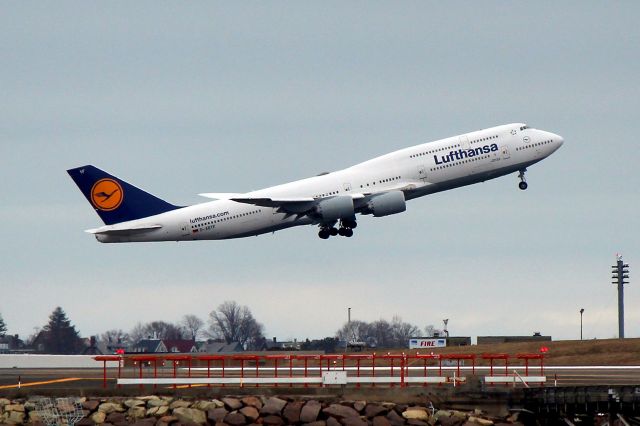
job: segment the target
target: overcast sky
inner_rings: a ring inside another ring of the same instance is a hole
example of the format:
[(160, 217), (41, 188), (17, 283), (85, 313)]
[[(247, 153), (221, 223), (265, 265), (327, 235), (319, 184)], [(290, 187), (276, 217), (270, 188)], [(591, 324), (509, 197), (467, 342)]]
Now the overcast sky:
[[(249, 306), (270, 337), (303, 339), (330, 336), (346, 321), (349, 306), (354, 319), (370, 321), (397, 315), (421, 327), (448, 319), (451, 335), (528, 335), (537, 330), (556, 339), (579, 339), (580, 308), (584, 308), (585, 338), (617, 337), (617, 293), (609, 278), (618, 251), (631, 266), (631, 284), (626, 287), (626, 336), (640, 337), (640, 305), (638, 219), (638, 129), (640, 105), (640, 4), (636, 2), (290, 2), (135, 2), (6, 2), (0, 14), (0, 224), (1, 312), (11, 333), (25, 337), (44, 324), (55, 307), (61, 305), (84, 337), (117, 327), (128, 331), (139, 321), (176, 321), (189, 312), (204, 318), (225, 299)], [(203, 192), (243, 192), (335, 170), (405, 147), (509, 122), (521, 122), (562, 135), (566, 142), (558, 152), (528, 170), (528, 191), (519, 191), (515, 175), (411, 201), (406, 213), (383, 218), (362, 217), (353, 238), (318, 239), (315, 227), (301, 227), (258, 237), (228, 241), (173, 243), (101, 244), (82, 231), (102, 224), (64, 170), (86, 164), (96, 165), (174, 204), (206, 202), (195, 194)]]

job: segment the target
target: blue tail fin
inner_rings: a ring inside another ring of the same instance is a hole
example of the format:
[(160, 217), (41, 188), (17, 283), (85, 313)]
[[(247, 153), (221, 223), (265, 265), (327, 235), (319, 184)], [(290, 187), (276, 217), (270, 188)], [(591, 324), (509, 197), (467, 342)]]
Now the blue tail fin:
[(138, 219), (162, 213), (179, 208), (140, 189), (91, 165), (88, 165), (68, 170), (66, 170), (103, 221), (107, 225)]

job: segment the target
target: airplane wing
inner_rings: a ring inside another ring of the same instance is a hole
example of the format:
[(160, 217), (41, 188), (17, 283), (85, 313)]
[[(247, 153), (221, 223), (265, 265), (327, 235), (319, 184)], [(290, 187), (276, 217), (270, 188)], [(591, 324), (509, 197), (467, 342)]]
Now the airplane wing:
[(154, 225), (138, 225), (130, 227), (125, 228), (109, 227), (104, 227), (93, 229), (86, 230), (85, 232), (93, 234), (100, 234), (107, 235), (122, 236), (138, 234), (157, 229), (162, 228), (162, 225), (156, 224)]
[(226, 200), (243, 195), (242, 193), (201, 193), (197, 195), (207, 198), (218, 200)]
[(230, 199), (230, 200), (235, 202), (254, 205), (262, 207), (277, 208), (283, 212), (289, 213), (302, 214), (313, 209), (315, 207), (317, 200), (311, 197), (289, 198), (250, 197), (235, 197)]
[[(230, 199), (232, 201), (264, 207), (276, 208), (285, 213), (303, 215), (311, 211), (316, 207), (317, 203), (325, 198), (302, 197), (292, 198), (248, 197), (235, 197)], [(365, 198), (365, 194), (355, 193), (350, 195), (354, 200), (354, 201)]]

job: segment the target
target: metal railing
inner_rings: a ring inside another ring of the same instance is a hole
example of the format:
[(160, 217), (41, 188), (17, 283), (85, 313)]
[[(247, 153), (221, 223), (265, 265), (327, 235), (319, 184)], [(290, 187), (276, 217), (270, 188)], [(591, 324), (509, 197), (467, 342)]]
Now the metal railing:
[[(289, 386), (326, 386), (337, 385), (406, 387), (451, 384), (455, 386), (466, 383), (466, 374), (476, 375), (476, 354), (388, 354), (280, 354), (234, 355), (162, 354), (96, 356), (95, 360), (103, 363), (103, 386), (107, 387), (108, 378), (107, 367), (117, 366), (116, 386), (129, 385), (138, 385), (142, 388), (146, 385), (170, 385), (174, 388), (197, 386), (241, 386)], [(513, 380), (504, 377), (514, 377), (508, 371), (510, 358), (524, 364), (525, 373), (520, 379), (526, 383), (528, 377), (532, 378), (531, 382), (541, 383), (543, 372), (543, 354), (521, 354), (513, 356), (505, 354), (484, 354), (479, 358), (485, 363), (489, 362), (489, 367), (480, 367), (490, 373), (484, 377), (486, 384), (502, 383), (515, 385)], [(529, 376), (530, 360), (540, 360), (540, 376)], [(495, 360), (504, 361), (504, 373), (501, 366), (494, 367)], [(334, 372), (345, 372), (338, 376)]]

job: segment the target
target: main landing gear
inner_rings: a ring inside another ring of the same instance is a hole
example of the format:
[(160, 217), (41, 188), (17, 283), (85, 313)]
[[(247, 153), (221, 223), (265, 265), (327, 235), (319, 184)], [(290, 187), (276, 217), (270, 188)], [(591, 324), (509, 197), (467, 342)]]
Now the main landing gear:
[(353, 229), (358, 226), (355, 220), (342, 219), (340, 223), (340, 227), (336, 228), (334, 225), (321, 225), (318, 235), (321, 239), (327, 239), (331, 236), (335, 236), (338, 235), (346, 237), (353, 237)]
[(524, 190), (525, 190), (528, 188), (528, 184), (526, 183), (525, 176), (526, 169), (522, 169), (521, 171), (520, 169), (518, 176), (520, 180), (519, 187), (519, 189)]

